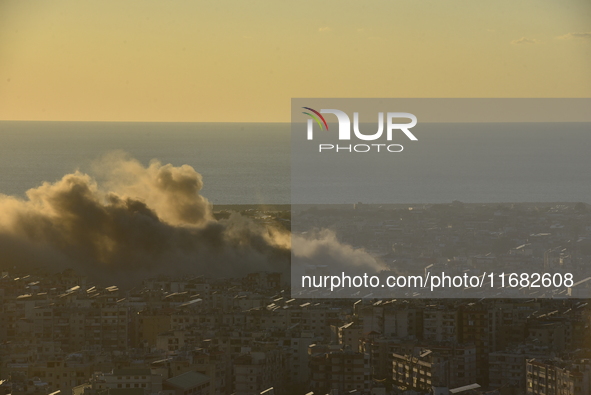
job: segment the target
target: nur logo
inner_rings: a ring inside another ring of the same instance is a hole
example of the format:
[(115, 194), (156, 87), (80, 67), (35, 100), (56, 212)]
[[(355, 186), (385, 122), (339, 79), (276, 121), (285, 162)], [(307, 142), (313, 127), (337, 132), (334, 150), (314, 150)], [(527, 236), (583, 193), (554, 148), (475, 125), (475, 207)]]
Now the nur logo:
[[(338, 134), (339, 140), (351, 140), (351, 122), (349, 117), (344, 111), (333, 109), (322, 109), (318, 111), (308, 107), (301, 107), (306, 110), (302, 113), (311, 117), (307, 123), (307, 140), (313, 140), (313, 120), (317, 123), (321, 130), (329, 130), (328, 125), (322, 114), (335, 114), (339, 123)], [(386, 132), (387, 140), (391, 142), (394, 130), (401, 130), (411, 141), (417, 141), (417, 138), (409, 130), (417, 124), (417, 119), (415, 115), (409, 113), (397, 112), (388, 112), (386, 118)], [(353, 112), (353, 132), (358, 139), (366, 141), (371, 141), (379, 139), (382, 135), (384, 130), (384, 112), (378, 113), (378, 131), (372, 134), (362, 134), (359, 128), (359, 116), (358, 112)], [(395, 123), (393, 119), (400, 119), (402, 118), (410, 119), (410, 123)]]
[[(370, 141), (376, 140), (380, 138), (384, 132), (384, 123), (386, 132), (386, 140), (391, 141), (394, 130), (401, 130), (411, 141), (417, 141), (415, 135), (409, 130), (417, 124), (417, 118), (412, 114), (405, 112), (390, 112), (386, 114), (386, 122), (384, 122), (384, 112), (378, 113), (378, 131), (372, 134), (363, 134), (359, 129), (359, 112), (353, 112), (353, 132), (359, 140)], [(324, 110), (317, 111), (309, 107), (302, 107), (305, 111), (301, 113), (309, 116), (307, 127), (307, 136), (308, 140), (314, 140), (314, 120), (321, 130), (328, 129), (328, 124), (321, 114), (332, 114), (336, 115), (339, 126), (339, 140), (351, 140), (351, 120), (347, 114), (340, 110)], [(344, 151), (353, 152), (367, 152), (375, 150), (379, 152), (382, 147), (389, 152), (402, 152), (403, 148), (401, 144), (366, 144), (346, 145), (342, 146), (331, 144), (318, 144), (319, 152), (325, 151), (336, 150), (334, 152)], [(403, 118), (410, 119), (409, 123), (395, 123), (394, 120)]]

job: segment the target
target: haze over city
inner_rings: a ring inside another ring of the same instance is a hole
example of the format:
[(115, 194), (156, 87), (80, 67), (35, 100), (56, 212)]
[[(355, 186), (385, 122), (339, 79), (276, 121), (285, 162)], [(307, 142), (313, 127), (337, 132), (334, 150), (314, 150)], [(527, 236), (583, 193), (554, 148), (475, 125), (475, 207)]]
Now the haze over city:
[[(0, 395), (591, 395), (591, 176), (590, 169), (591, 3), (587, 0), (343, 0), (303, 1), (159, 0), (46, 1), (0, 0)], [(364, 131), (380, 110), (419, 122), (401, 125), (375, 141)], [(334, 118), (314, 126), (310, 116), (324, 110), (352, 118), (355, 136), (348, 147)], [(377, 144), (377, 152), (363, 153), (364, 142)], [(388, 143), (405, 149), (378, 151)], [(318, 153), (323, 141), (335, 150)]]

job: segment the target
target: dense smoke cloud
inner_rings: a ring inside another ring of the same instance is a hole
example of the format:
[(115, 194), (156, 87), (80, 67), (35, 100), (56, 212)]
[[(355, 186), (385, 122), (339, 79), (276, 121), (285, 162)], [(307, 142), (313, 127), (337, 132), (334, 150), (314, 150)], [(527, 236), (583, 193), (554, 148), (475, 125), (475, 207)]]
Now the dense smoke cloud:
[[(291, 240), (288, 232), (262, 225), (234, 213), (228, 219), (214, 220), (211, 203), (199, 193), (203, 185), (202, 176), (188, 165), (177, 167), (153, 160), (147, 168), (136, 160), (119, 153), (109, 155), (98, 161), (93, 171), (94, 177), (80, 172), (66, 175), (57, 182), (44, 184), (28, 191), (26, 200), (0, 194), (0, 246), (2, 253), (0, 266), (7, 268), (40, 266), (55, 270), (70, 268), (100, 281), (130, 282), (139, 278), (157, 274), (199, 274), (215, 276), (238, 276), (255, 271), (278, 271), (288, 274)], [(363, 254), (341, 245), (326, 234), (316, 241), (297, 238), (297, 254), (309, 259), (350, 260), (356, 266), (367, 263)]]

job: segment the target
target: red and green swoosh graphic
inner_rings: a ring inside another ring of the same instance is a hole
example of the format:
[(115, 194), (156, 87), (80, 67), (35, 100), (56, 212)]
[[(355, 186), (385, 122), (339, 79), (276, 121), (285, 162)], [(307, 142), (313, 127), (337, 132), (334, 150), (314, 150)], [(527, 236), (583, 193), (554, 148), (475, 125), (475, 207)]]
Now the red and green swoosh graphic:
[(326, 121), (322, 115), (317, 111), (311, 108), (307, 107), (301, 107), (303, 108), (310, 111), (311, 112), (301, 112), (309, 116), (317, 122), (321, 129), (322, 130), (324, 129), (323, 125), (323, 123), (326, 128), (327, 131), (329, 129)]

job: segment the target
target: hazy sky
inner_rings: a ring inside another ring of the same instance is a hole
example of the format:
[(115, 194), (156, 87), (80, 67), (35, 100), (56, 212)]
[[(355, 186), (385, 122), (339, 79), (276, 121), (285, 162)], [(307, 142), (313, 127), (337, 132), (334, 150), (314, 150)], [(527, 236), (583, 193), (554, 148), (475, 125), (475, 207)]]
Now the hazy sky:
[(591, 2), (587, 0), (403, 0), (343, 0), (339, 1), (225, 0), (152, 0), (50, 1), (0, 0), (0, 120), (156, 121), (289, 121), (291, 97), (591, 97)]

